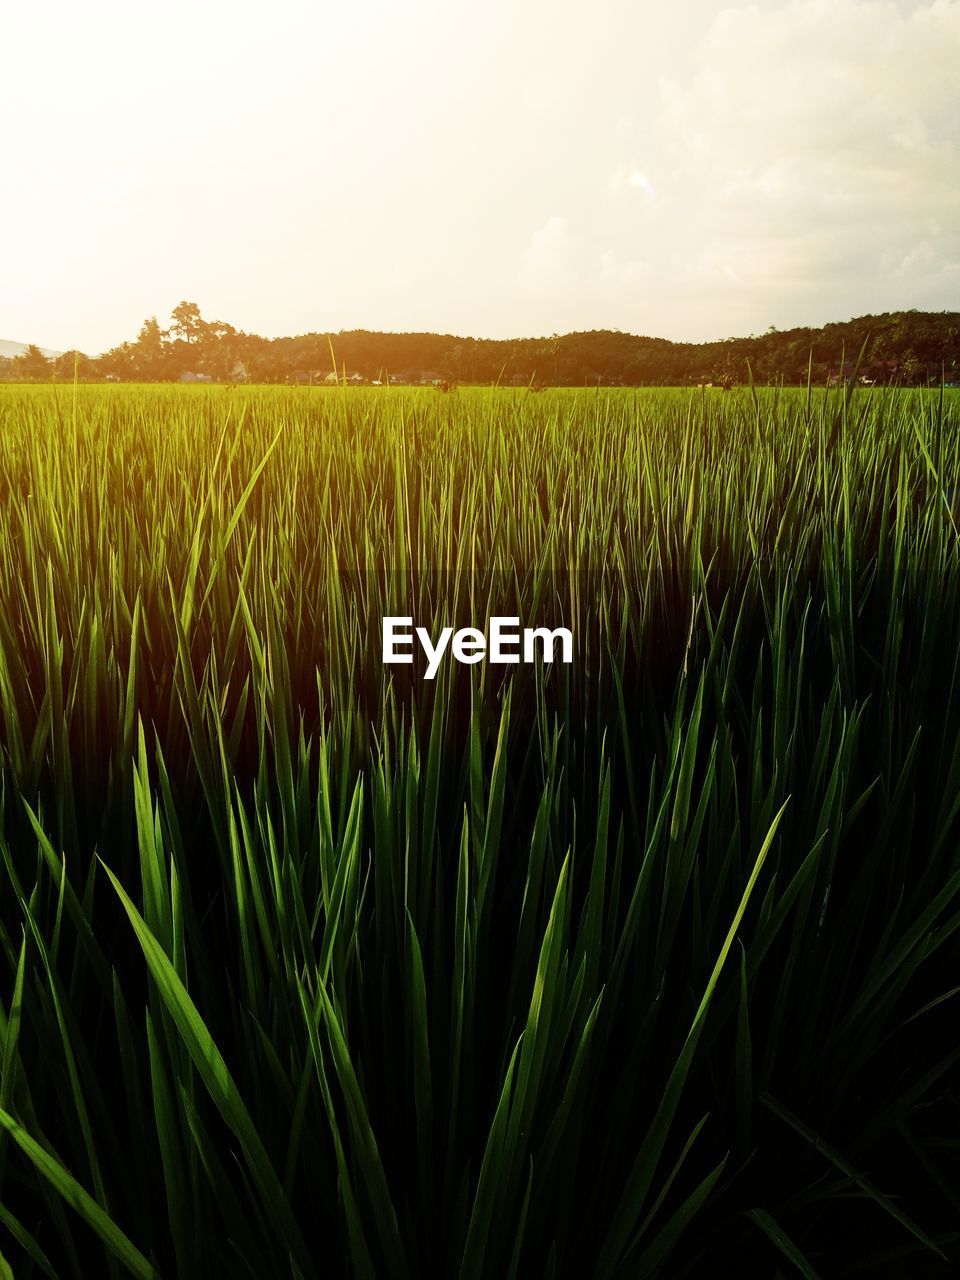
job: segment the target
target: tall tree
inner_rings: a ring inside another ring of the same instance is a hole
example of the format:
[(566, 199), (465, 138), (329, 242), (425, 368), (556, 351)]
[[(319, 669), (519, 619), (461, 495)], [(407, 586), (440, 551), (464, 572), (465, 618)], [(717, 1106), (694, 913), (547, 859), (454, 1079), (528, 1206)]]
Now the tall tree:
[(149, 317), (142, 325), (136, 342), (133, 346), (133, 356), (137, 377), (148, 380), (161, 379), (165, 376), (169, 349), (167, 332), (161, 329), (156, 317)]
[(40, 380), (49, 376), (51, 369), (50, 362), (43, 354), (39, 347), (30, 343), (25, 352), (14, 358), (13, 364), (15, 377), (31, 380)]
[(81, 379), (89, 376), (92, 369), (92, 363), (89, 357), (81, 352), (74, 350), (70, 350), (56, 357), (52, 363), (54, 377), (59, 381), (72, 381), (75, 375)]
[(204, 325), (198, 303), (183, 300), (173, 310), (171, 314), (172, 323), (171, 331), (184, 341), (190, 343), (197, 341), (203, 333)]

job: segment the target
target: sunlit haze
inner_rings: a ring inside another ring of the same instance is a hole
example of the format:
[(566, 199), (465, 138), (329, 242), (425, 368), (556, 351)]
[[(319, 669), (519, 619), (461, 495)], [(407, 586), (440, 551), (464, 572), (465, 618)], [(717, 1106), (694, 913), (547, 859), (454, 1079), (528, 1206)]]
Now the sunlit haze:
[(105, 0), (57, 3), (6, 5), (3, 15), (0, 338), (97, 352), (135, 335), (145, 315), (165, 316), (182, 297), (197, 300), (205, 314), (268, 336), (354, 327), (516, 337), (599, 327), (696, 340), (908, 307), (940, 309), (960, 306), (960, 0), (916, 4), (818, 0), (726, 6), (706, 1), (491, 1), (467, 5), (444, 0), (247, 3), (221, 0), (148, 6)]

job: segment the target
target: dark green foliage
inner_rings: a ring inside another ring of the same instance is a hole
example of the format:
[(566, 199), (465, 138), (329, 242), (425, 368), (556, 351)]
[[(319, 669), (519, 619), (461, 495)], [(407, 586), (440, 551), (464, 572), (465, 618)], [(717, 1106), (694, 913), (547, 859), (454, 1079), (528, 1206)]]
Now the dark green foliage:
[[(957, 400), (937, 393), (459, 393), (22, 389), (0, 397), (0, 731), (3, 748), (0, 859), (0, 1276), (583, 1277), (678, 1275), (952, 1275), (957, 1265), (960, 1129), (955, 1025), (960, 954), (960, 550), (954, 497), (960, 476)], [(572, 626), (578, 647), (572, 668), (442, 667), (436, 682), (380, 663), (380, 616), (399, 611), (432, 626), (507, 613)]]
[(271, 339), (238, 331), (227, 323), (203, 320), (195, 303), (182, 302), (173, 312), (171, 328), (162, 330), (155, 316), (145, 319), (137, 338), (92, 359), (70, 351), (48, 361), (39, 351), (0, 361), (0, 380), (69, 382), (114, 379), (137, 382), (165, 382), (200, 376), (206, 381), (315, 384), (342, 377), (381, 382), (419, 383), (437, 381), (504, 386), (730, 386), (750, 383), (825, 386), (856, 377), (868, 385), (960, 385), (960, 312), (905, 311), (862, 316), (816, 328), (802, 327), (694, 343), (606, 330), (583, 331), (538, 338), (489, 339), (430, 333), (389, 333), (361, 330), (305, 334)]

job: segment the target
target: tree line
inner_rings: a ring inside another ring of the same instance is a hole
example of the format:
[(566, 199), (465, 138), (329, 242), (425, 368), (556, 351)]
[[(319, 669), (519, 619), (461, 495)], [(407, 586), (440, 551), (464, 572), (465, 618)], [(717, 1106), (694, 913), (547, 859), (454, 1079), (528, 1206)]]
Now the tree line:
[(919, 385), (941, 381), (960, 385), (960, 313), (908, 311), (870, 315), (817, 328), (770, 329), (763, 334), (694, 344), (604, 330), (522, 339), (480, 339), (428, 333), (385, 333), (357, 330), (270, 339), (238, 330), (226, 322), (204, 319), (196, 302), (183, 301), (176, 306), (165, 329), (154, 316), (145, 320), (136, 338), (93, 358), (74, 350), (49, 359), (34, 345), (21, 355), (0, 360), (0, 379), (22, 381), (203, 381), (301, 384), (344, 378), (369, 382), (443, 382), (518, 385), (710, 385), (727, 387), (747, 382), (803, 384), (810, 378), (816, 385), (856, 379), (867, 383)]

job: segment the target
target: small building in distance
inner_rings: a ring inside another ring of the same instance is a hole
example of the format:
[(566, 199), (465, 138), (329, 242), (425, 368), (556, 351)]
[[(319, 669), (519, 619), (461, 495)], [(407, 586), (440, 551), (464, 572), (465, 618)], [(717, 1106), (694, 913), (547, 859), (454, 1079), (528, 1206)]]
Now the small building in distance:
[(180, 375), (179, 380), (182, 383), (212, 383), (214, 379), (210, 375), (189, 371), (185, 371)]

